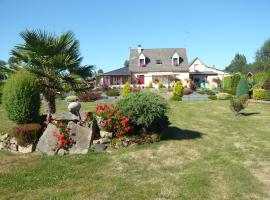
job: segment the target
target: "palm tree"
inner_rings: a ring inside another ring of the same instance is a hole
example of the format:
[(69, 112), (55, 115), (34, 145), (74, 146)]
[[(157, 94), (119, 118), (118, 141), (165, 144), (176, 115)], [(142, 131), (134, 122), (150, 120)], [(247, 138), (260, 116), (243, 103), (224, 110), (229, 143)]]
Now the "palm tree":
[(75, 89), (80, 87), (84, 79), (85, 78), (91, 76), (93, 67), (88, 65), (84, 66), (81, 66), (82, 57), (80, 56), (79, 49), (79, 41), (75, 39), (73, 32), (66, 32), (59, 36), (55, 36), (55, 34), (40, 30), (31, 30), (33, 31), (26, 30), (20, 34), (25, 43), (15, 46), (11, 53), (19, 65), (37, 75), (42, 89), (42, 93), (45, 104), (46, 112), (49, 114), (55, 113), (56, 109), (55, 104), (55, 97), (57, 93), (65, 90), (65, 88)]

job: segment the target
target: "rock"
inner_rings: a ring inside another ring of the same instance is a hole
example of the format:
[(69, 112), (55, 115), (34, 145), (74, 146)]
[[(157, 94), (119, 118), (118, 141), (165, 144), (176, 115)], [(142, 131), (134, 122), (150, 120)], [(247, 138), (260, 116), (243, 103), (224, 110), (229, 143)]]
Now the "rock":
[(36, 150), (44, 154), (50, 155), (54, 155), (55, 153), (56, 152), (52, 150), (57, 146), (58, 139), (56, 138), (58, 137), (53, 136), (53, 132), (54, 130), (58, 130), (56, 126), (52, 124), (49, 123), (46, 129), (43, 133), (43, 134), (40, 138), (37, 145)]
[(104, 152), (106, 149), (106, 145), (104, 144), (94, 144), (93, 146), (93, 150), (96, 152)]
[(99, 144), (100, 142), (99, 138), (98, 140), (93, 140), (93, 144)]
[(87, 153), (91, 143), (92, 143), (93, 139), (92, 129), (90, 128), (83, 127), (73, 122), (69, 122), (68, 125), (68, 126), (70, 129), (71, 138), (75, 140), (77, 142), (69, 149), (69, 153), (72, 154), (85, 154)]
[(0, 143), (0, 150), (4, 150), (5, 148), (5, 146), (3, 142), (1, 140)]
[(63, 156), (67, 154), (66, 153), (64, 149), (59, 149), (59, 152), (58, 150), (57, 155)]
[(100, 130), (100, 137), (103, 138), (112, 138), (112, 133), (102, 130)]
[(82, 112), (78, 114), (76, 114), (69, 112), (65, 112), (61, 113), (58, 113), (52, 114), (52, 118), (56, 120), (57, 121), (72, 121), (77, 122), (81, 120), (79, 119), (84, 120), (85, 120), (85, 116), (86, 112)]
[(111, 142), (111, 140), (107, 138), (101, 138), (100, 140), (99, 138), (99, 143), (102, 144), (106, 144)]
[(78, 102), (73, 102), (68, 105), (68, 110), (72, 113), (77, 114), (75, 113), (79, 113), (81, 106), (82, 105)]
[(12, 151), (17, 152), (18, 150), (18, 146), (17, 142), (15, 138), (11, 138), (10, 141), (10, 146), (9, 147), (10, 151)]
[(26, 147), (18, 146), (18, 152), (23, 153), (31, 153), (33, 148), (33, 145), (30, 145)]

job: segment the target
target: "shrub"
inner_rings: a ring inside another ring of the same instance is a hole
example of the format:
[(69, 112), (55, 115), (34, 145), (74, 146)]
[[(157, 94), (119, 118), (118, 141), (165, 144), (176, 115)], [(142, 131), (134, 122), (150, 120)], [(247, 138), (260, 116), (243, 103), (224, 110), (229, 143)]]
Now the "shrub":
[(263, 85), (263, 89), (268, 90), (270, 90), (270, 77), (265, 81), (264, 81)]
[(247, 105), (248, 96), (246, 95), (242, 95), (244, 96), (238, 97), (236, 96), (231, 98), (230, 103), (230, 107), (232, 111), (236, 113), (236, 115), (238, 115), (240, 111), (244, 109)]
[(163, 85), (160, 81), (158, 84), (158, 89), (165, 88), (166, 88), (165, 85)]
[(232, 95), (227, 93), (219, 93), (217, 94), (216, 95), (218, 100), (226, 100), (230, 99)]
[(231, 88), (231, 76), (226, 76), (228, 77), (224, 77), (222, 83), (222, 88), (226, 90), (230, 90)]
[(177, 81), (174, 86), (173, 89), (173, 95), (174, 99), (173, 97), (172, 100), (176, 100), (181, 98), (183, 95), (183, 86), (181, 81)]
[(269, 77), (270, 79), (270, 72), (260, 72), (262, 73), (257, 73), (253, 75), (254, 84), (260, 83), (264, 83)]
[(262, 89), (263, 85), (263, 83), (259, 83), (255, 84), (252, 88), (252, 90), (257, 89)]
[(78, 98), (80, 102), (91, 102), (101, 99), (101, 94), (97, 92), (82, 92), (84, 93), (80, 93), (78, 94)]
[(129, 82), (126, 82), (123, 88), (122, 95), (124, 97), (125, 97), (129, 96), (132, 90), (131, 86), (130, 86)]
[(34, 143), (37, 139), (38, 138), (42, 127), (41, 125), (36, 123), (31, 123), (33, 124), (24, 124), (16, 127), (11, 130), (10, 136), (15, 137), (15, 138), (20, 146), (26, 147), (27, 146)]
[(229, 93), (235, 95), (236, 93), (236, 89), (240, 80), (241, 77), (240, 74), (235, 74), (232, 76), (224, 77), (223, 84), (223, 89), (227, 90)]
[(217, 96), (215, 95), (210, 95), (209, 94), (208, 99), (214, 100), (217, 100)]
[(19, 124), (34, 122), (38, 120), (41, 102), (40, 101), (40, 89), (35, 76), (28, 71), (22, 70), (11, 76), (7, 81), (4, 86), (3, 93), (3, 103), (7, 113), (9, 119)]
[(253, 92), (253, 99), (257, 100), (261, 100), (270, 101), (270, 90), (258, 89), (254, 89)]
[(65, 100), (68, 102), (74, 102), (78, 101), (79, 97), (78, 99), (78, 96), (68, 96), (68, 98), (67, 96)]
[(170, 100), (175, 101), (182, 101), (182, 97), (176, 96), (172, 96)]
[(116, 106), (119, 110), (123, 110), (124, 113), (131, 117), (132, 123), (137, 126), (144, 129), (152, 130), (160, 128), (160, 126), (164, 126), (168, 125), (167, 123), (165, 114), (167, 110), (167, 104), (164, 98), (163, 98), (157, 94), (156, 94), (148, 92), (146, 93), (134, 93), (130, 95), (126, 98), (119, 101), (118, 101)]
[(187, 95), (192, 94), (193, 90), (192, 92), (192, 89), (188, 88), (184, 88), (183, 91), (183, 95)]
[(106, 95), (109, 96), (119, 96), (120, 94), (119, 90), (117, 89), (110, 89), (106, 91)]
[(248, 95), (249, 93), (249, 86), (247, 82), (244, 78), (241, 78), (238, 84), (236, 92), (236, 96), (240, 97), (240, 96), (244, 95)]
[(153, 86), (152, 82), (149, 82), (148, 87), (149, 88), (153, 88)]

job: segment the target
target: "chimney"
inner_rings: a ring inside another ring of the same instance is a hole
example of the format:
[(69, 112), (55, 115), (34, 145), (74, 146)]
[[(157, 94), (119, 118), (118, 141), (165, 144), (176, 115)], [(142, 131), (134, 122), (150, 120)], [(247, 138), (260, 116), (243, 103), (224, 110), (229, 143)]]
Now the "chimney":
[(138, 45), (138, 53), (139, 55), (142, 51), (142, 46), (140, 45)]

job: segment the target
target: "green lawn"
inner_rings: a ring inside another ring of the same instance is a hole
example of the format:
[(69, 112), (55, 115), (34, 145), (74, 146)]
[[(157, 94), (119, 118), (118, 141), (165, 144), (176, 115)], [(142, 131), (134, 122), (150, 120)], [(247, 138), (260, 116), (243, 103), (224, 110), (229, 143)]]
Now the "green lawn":
[[(169, 199), (257, 199), (270, 199), (270, 111), (270, 105), (251, 105), (245, 110), (246, 116), (236, 117), (229, 111), (228, 101), (205, 101), (203, 102), (170, 102), (169, 118), (172, 124), (169, 129), (164, 132), (164, 140), (155, 144), (120, 150), (116, 150), (111, 153), (91, 153), (79, 156), (52, 157), (33, 155), (17, 155), (6, 152), (0, 152), (0, 199), (99, 199), (154, 199), (158, 200)], [(1, 108), (0, 116), (1, 120), (1, 132), (11, 125), (6, 119)], [(83, 110), (93, 108), (93, 104), (83, 104)], [(65, 106), (63, 104), (59, 110), (64, 110)]]

